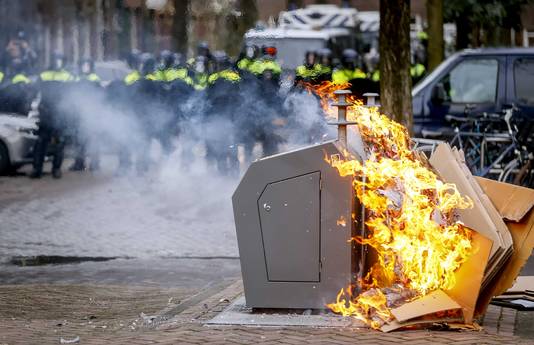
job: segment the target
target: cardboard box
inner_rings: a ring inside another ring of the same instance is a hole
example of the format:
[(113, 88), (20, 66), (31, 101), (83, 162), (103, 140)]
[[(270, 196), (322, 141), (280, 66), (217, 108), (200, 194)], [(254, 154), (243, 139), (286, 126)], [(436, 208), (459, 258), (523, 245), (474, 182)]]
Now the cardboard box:
[(504, 220), (511, 234), (515, 246), (515, 250), (509, 259), (483, 291), (477, 304), (477, 314), (480, 315), (484, 313), (491, 298), (502, 294), (512, 287), (522, 268), (530, 257), (534, 248), (534, 190), (522, 187), (478, 177), (476, 179), (481, 187), (491, 200)]
[(499, 271), (513, 252), (513, 240), (506, 225), (498, 211), (488, 197), (481, 188), (463, 161), (463, 154), (457, 150), (453, 149), (446, 143), (441, 143), (436, 149), (430, 158), (429, 162), (444, 182), (453, 183), (461, 194), (470, 198), (473, 203), (473, 207), (469, 209), (458, 210), (459, 218), (466, 226), (480, 233), (492, 241), (491, 251), (482, 286), (486, 286)]

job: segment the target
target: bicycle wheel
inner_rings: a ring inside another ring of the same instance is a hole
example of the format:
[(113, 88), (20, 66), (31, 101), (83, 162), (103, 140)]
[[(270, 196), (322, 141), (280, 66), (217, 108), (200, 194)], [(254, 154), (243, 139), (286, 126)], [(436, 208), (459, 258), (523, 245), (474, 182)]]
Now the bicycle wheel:
[(509, 183), (514, 183), (517, 174), (520, 167), (520, 164), (518, 159), (516, 158), (508, 163), (500, 174), (497, 181)]

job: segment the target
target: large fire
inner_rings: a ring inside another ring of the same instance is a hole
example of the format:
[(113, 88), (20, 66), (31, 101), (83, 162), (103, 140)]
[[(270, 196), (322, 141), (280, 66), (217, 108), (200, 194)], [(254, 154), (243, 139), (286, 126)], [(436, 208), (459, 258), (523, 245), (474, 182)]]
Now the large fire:
[[(329, 162), (344, 176), (353, 175), (356, 196), (366, 209), (367, 236), (352, 238), (359, 243), (370, 246), (376, 253), (376, 261), (359, 284), (341, 290), (336, 301), (327, 306), (332, 310), (345, 316), (353, 316), (376, 328), (393, 319), (390, 309), (438, 289), (449, 290), (455, 285), (454, 273), (472, 253), (472, 232), (456, 220), (454, 209), (471, 208), (473, 203), (460, 195), (454, 184), (444, 183), (412, 149), (412, 143), (406, 128), (381, 114), (377, 107), (365, 107), (361, 101), (351, 99), (347, 114), (347, 120), (357, 122), (357, 128), (365, 144), (368, 156), (363, 164), (349, 156)], [(309, 89), (319, 96), (327, 116), (335, 116), (336, 110), (330, 105), (335, 102), (331, 92), (347, 86), (326, 83)]]

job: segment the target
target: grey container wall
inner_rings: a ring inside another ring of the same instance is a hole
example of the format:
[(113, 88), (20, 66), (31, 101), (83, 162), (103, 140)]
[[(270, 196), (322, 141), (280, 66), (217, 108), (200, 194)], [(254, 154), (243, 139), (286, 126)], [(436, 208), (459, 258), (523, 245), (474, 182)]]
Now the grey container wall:
[(342, 149), (337, 140), (265, 158), (252, 163), (239, 185), (232, 198), (246, 302), (247, 306), (257, 308), (324, 308), (327, 303), (333, 302), (340, 289), (350, 284), (354, 274), (354, 252), (351, 248), (350, 239), (355, 232), (351, 218), (355, 209), (352, 182), (352, 177), (341, 177), (336, 169), (325, 160), (333, 155), (341, 155)]

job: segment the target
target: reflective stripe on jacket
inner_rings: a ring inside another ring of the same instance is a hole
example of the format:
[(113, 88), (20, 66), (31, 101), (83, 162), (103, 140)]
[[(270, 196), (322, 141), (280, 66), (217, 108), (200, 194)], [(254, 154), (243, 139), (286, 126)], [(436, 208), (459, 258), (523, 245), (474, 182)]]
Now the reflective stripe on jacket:
[(141, 77), (139, 71), (135, 70), (128, 74), (124, 79), (125, 84), (127, 85), (131, 85), (138, 81)]
[(239, 82), (241, 79), (238, 73), (229, 69), (211, 74), (208, 79), (208, 84), (212, 84), (216, 82), (219, 79), (223, 79), (230, 82), (235, 83)]
[(347, 69), (338, 69), (333, 72), (332, 77), (332, 81), (335, 83), (340, 84), (349, 82), (350, 80), (357, 79), (365, 79), (366, 77), (365, 73), (359, 69), (358, 68), (353, 70)]
[(20, 73), (16, 75), (11, 79), (11, 83), (13, 84), (22, 83), (27, 84), (31, 83), (31, 80), (25, 75)]
[(52, 70), (47, 70), (49, 71), (45, 71), (40, 74), (40, 79), (43, 81), (54, 81), (65, 82), (74, 81), (75, 79), (72, 74), (65, 70), (58, 70), (60, 71)]
[(82, 75), (77, 78), (78, 82), (80, 80), (86, 80), (92, 82), (100, 82), (101, 80), (99, 76), (95, 73), (89, 73), (91, 74), (83, 75)]

